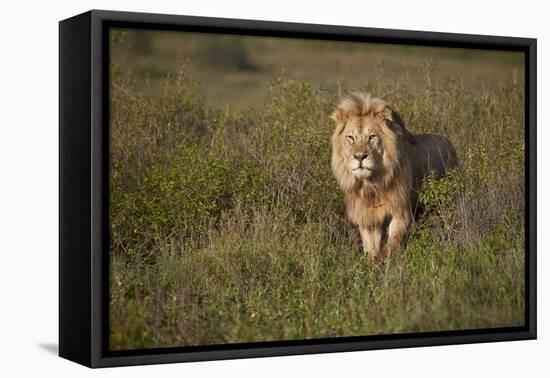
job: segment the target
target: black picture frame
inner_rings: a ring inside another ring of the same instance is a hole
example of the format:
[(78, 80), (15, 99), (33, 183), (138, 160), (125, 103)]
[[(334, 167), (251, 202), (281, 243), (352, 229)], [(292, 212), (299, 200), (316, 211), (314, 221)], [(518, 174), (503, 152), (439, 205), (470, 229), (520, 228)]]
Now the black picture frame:
[[(93, 10), (59, 22), (59, 216), (59, 356), (90, 367), (100, 367), (304, 354), (471, 343), (536, 339), (536, 177), (536, 39), (396, 30), (214, 18)], [(108, 351), (109, 256), (108, 204), (109, 98), (108, 55), (109, 43), (108, 32), (110, 27), (124, 27), (167, 30), (334, 40), (517, 51), (525, 53), (525, 138), (526, 144), (525, 175), (526, 197), (525, 280), (525, 323), (523, 327), (349, 337), (342, 338), (163, 348), (143, 350)]]

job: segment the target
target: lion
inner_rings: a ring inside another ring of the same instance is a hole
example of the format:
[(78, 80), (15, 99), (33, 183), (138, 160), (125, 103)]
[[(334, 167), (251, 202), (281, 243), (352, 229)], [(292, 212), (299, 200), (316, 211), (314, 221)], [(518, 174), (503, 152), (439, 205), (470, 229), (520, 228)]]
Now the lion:
[(358, 226), (364, 250), (372, 260), (378, 261), (393, 251), (400, 248), (406, 238), (412, 222), (417, 200), (417, 193), (425, 177), (431, 172), (437, 178), (441, 178), (451, 169), (459, 165), (454, 145), (445, 137), (433, 134), (413, 134), (407, 130), (399, 114), (393, 110), (382, 100), (363, 93), (355, 92), (344, 96), (331, 116), (336, 125), (331, 138), (332, 153), (331, 164), (333, 173), (345, 196), (347, 215), (351, 222)]

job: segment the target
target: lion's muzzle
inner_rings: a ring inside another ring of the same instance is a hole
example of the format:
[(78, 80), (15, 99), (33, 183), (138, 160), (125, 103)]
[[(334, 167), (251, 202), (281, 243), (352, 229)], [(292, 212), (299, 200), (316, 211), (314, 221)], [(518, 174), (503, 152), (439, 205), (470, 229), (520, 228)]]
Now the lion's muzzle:
[(353, 175), (357, 178), (362, 179), (370, 177), (374, 168), (373, 163), (369, 157), (368, 153), (358, 153), (354, 155), (354, 159), (351, 159), (351, 170)]

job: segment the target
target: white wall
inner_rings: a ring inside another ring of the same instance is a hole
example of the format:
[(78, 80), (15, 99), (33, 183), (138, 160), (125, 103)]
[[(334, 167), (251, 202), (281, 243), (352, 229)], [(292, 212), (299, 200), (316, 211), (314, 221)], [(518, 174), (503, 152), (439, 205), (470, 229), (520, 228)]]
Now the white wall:
[(383, 1), (316, 1), (309, 4), (295, 0), (258, 1), (248, 2), (244, 0), (154, 1), (132, 0), (125, 1), (85, 0), (69, 2), (21, 1), (3, 2), (1, 29), (0, 88), (2, 95), (0, 115), (0, 195), (0, 281), (0, 374), (5, 377), (29, 375), (86, 376), (101, 374), (107, 376), (274, 376), (340, 376), (344, 375), (448, 377), (483, 376), (516, 377), (525, 375), (538, 376), (549, 373), (548, 352), (550, 331), (543, 317), (548, 315), (548, 300), (542, 300), (550, 281), (540, 273), (547, 268), (548, 223), (539, 215), (539, 341), (533, 341), (348, 353), (113, 369), (92, 371), (56, 357), (51, 351), (57, 343), (57, 262), (58, 130), (57, 107), (58, 21), (92, 8), (254, 19), (450, 32), (535, 37), (539, 39), (538, 56), (539, 214), (550, 210), (549, 201), (541, 198), (550, 188), (548, 169), (550, 153), (540, 145), (550, 141), (548, 128), (548, 77), (550, 29), (543, 1), (499, 2), (488, 4), (480, 0), (440, 1), (405, 0)]

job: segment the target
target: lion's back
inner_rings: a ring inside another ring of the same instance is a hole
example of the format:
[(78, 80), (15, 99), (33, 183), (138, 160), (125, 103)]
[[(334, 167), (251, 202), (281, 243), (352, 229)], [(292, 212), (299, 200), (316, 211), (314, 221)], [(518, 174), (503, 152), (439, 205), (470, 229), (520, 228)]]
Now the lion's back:
[(420, 182), (431, 170), (437, 179), (445, 176), (448, 171), (458, 166), (458, 160), (455, 148), (450, 140), (443, 136), (435, 134), (419, 134), (415, 136), (416, 143), (412, 148), (410, 158), (416, 185), (420, 184)]

